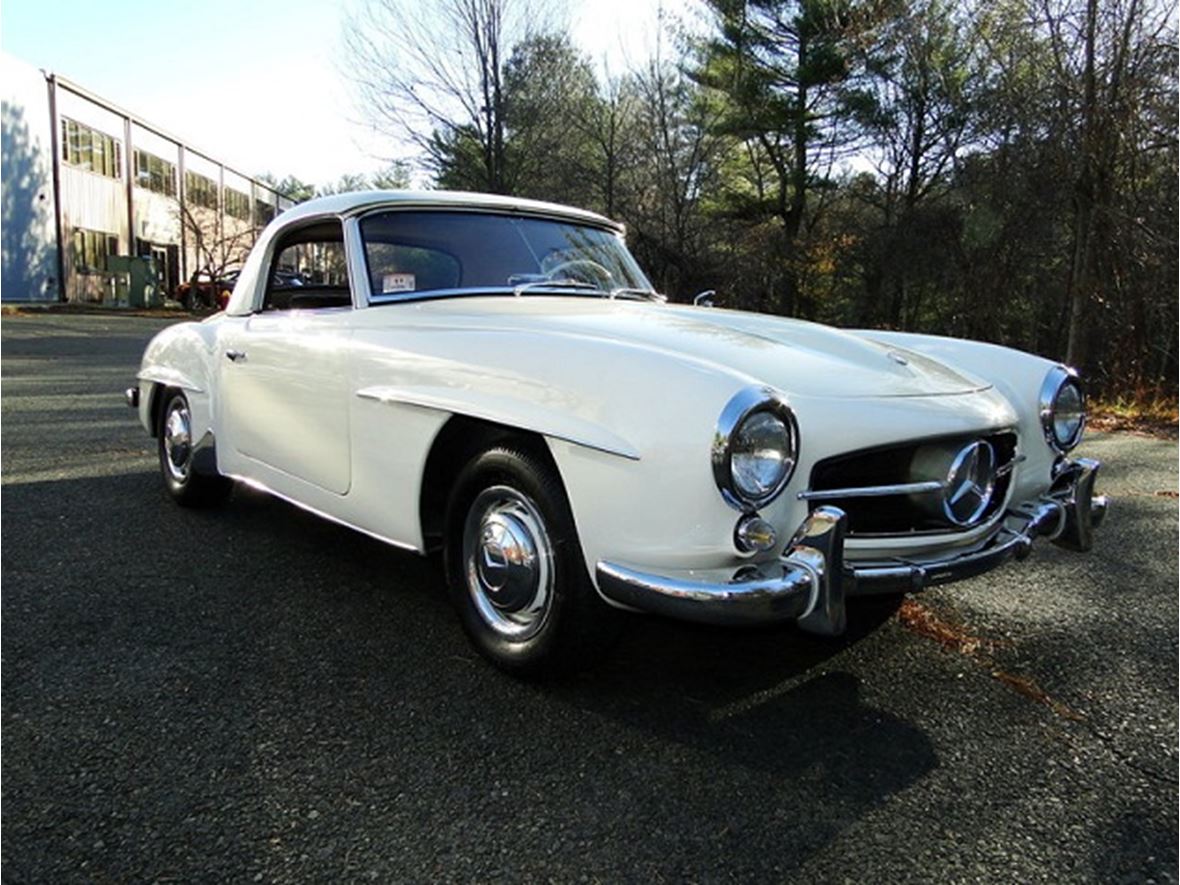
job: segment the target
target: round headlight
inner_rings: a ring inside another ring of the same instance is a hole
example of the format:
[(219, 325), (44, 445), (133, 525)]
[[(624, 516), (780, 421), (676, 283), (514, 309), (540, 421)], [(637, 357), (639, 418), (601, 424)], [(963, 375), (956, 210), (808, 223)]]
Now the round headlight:
[(714, 476), (724, 498), (733, 506), (745, 510), (762, 506), (777, 496), (789, 480), (798, 458), (798, 433), (794, 416), (786, 402), (770, 390), (762, 388), (747, 388), (736, 395), (724, 409), (718, 424), (713, 453)]
[(771, 412), (761, 411), (748, 416), (738, 428), (731, 443), (731, 474), (734, 486), (742, 497), (751, 500), (763, 498), (778, 486), (791, 465), (790, 434), (784, 421)]
[(1084, 393), (1075, 372), (1061, 365), (1050, 370), (1043, 384), (1041, 392), (1040, 415), (1046, 441), (1053, 450), (1063, 454), (1074, 448), (1081, 440), (1085, 424), (1086, 414)]

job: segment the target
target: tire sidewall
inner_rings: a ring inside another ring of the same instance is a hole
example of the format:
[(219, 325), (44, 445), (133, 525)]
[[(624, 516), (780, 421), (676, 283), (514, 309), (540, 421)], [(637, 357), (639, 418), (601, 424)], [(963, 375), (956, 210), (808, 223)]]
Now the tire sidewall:
[(163, 408), (160, 413), (160, 421), (158, 431), (157, 445), (160, 471), (166, 488), (170, 495), (177, 500), (184, 501), (188, 495), (194, 476), (191, 464), (191, 458), (188, 472), (183, 480), (178, 480), (169, 470), (167, 462), (168, 457), (165, 446), (165, 440), (168, 418), (178, 401), (189, 411), (191, 423), (191, 408), (188, 403), (187, 398), (182, 392), (172, 392), (167, 395)]
[[(520, 674), (533, 672), (561, 658), (578, 625), (579, 610), (595, 592), (590, 584), (564, 491), (550, 468), (532, 455), (510, 448), (494, 448), (473, 459), (459, 474), (447, 508), (445, 559), (448, 590), (465, 631), (478, 650), (501, 668)], [(463, 528), (473, 502), (484, 489), (495, 486), (507, 486), (526, 496), (540, 515), (551, 545), (554, 574), (553, 597), (541, 629), (526, 639), (514, 640), (497, 633), (481, 616), (468, 590), (462, 550)]]
[(195, 467), (194, 458), (190, 456), (189, 470), (183, 480), (174, 477), (168, 467), (165, 440), (167, 420), (178, 400), (188, 410), (190, 421), (190, 445), (195, 448), (197, 442), (192, 421), (191, 405), (183, 391), (172, 390), (166, 394), (157, 429), (157, 449), (160, 473), (169, 496), (178, 503), (187, 507), (202, 507), (216, 505), (225, 499), (232, 489), (232, 481), (218, 474), (209, 475), (198, 472)]

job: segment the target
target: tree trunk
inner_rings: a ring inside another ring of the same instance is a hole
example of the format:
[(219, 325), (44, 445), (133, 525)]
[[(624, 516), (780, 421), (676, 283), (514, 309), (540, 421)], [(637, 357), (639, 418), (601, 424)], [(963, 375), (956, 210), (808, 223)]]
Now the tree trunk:
[(1074, 245), (1069, 292), (1070, 313), (1066, 360), (1072, 367), (1085, 367), (1088, 355), (1087, 308), (1092, 297), (1095, 283), (1095, 250), (1094, 231), (1096, 158), (1098, 119), (1095, 50), (1098, 7), (1097, 0), (1087, 0), (1085, 30), (1082, 121), (1082, 168), (1075, 187), (1074, 203), (1075, 207)]

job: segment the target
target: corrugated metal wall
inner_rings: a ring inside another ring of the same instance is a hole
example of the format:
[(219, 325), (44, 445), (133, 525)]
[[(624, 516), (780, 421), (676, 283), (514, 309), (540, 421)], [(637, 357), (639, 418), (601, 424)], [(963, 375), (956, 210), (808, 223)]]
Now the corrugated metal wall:
[(56, 230), (56, 203), (53, 185), (53, 143), (47, 84), (41, 72), (6, 55), (0, 55), (0, 76), (2, 131), (0, 154), (2, 169), (2, 273), (0, 277), (0, 299), (12, 302), (57, 300), (60, 296), (58, 246)]
[[(169, 292), (179, 283), (211, 264), (224, 269), (227, 261), (210, 261), (209, 251), (231, 252), (230, 266), (243, 261), (259, 230), (291, 201), (258, 181), (234, 171), (80, 87), (3, 54), (4, 274), (0, 296), (4, 301), (57, 300), (110, 303), (118, 291), (120, 275), (106, 269), (106, 255), (153, 257), (163, 290)], [(187, 169), (216, 184), (218, 208), (201, 207), (185, 199)]]

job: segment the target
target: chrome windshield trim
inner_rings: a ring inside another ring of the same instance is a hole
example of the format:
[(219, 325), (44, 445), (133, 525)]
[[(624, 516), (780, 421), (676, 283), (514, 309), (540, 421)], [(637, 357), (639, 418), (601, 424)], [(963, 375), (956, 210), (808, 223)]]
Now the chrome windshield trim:
[(882, 497), (894, 495), (930, 493), (943, 490), (946, 486), (945, 481), (936, 480), (911, 483), (824, 490), (810, 490), (798, 492), (798, 500), (833, 500), (854, 497)]
[[(449, 298), (505, 296), (512, 297), (517, 295), (516, 288), (510, 285), (490, 286), (421, 290), (400, 293), (370, 296), (368, 304), (375, 306), (394, 303), (437, 300)], [(582, 297), (608, 299), (609, 292), (599, 289), (561, 283), (549, 282), (546, 289), (539, 291), (525, 288), (521, 294), (529, 294)]]

